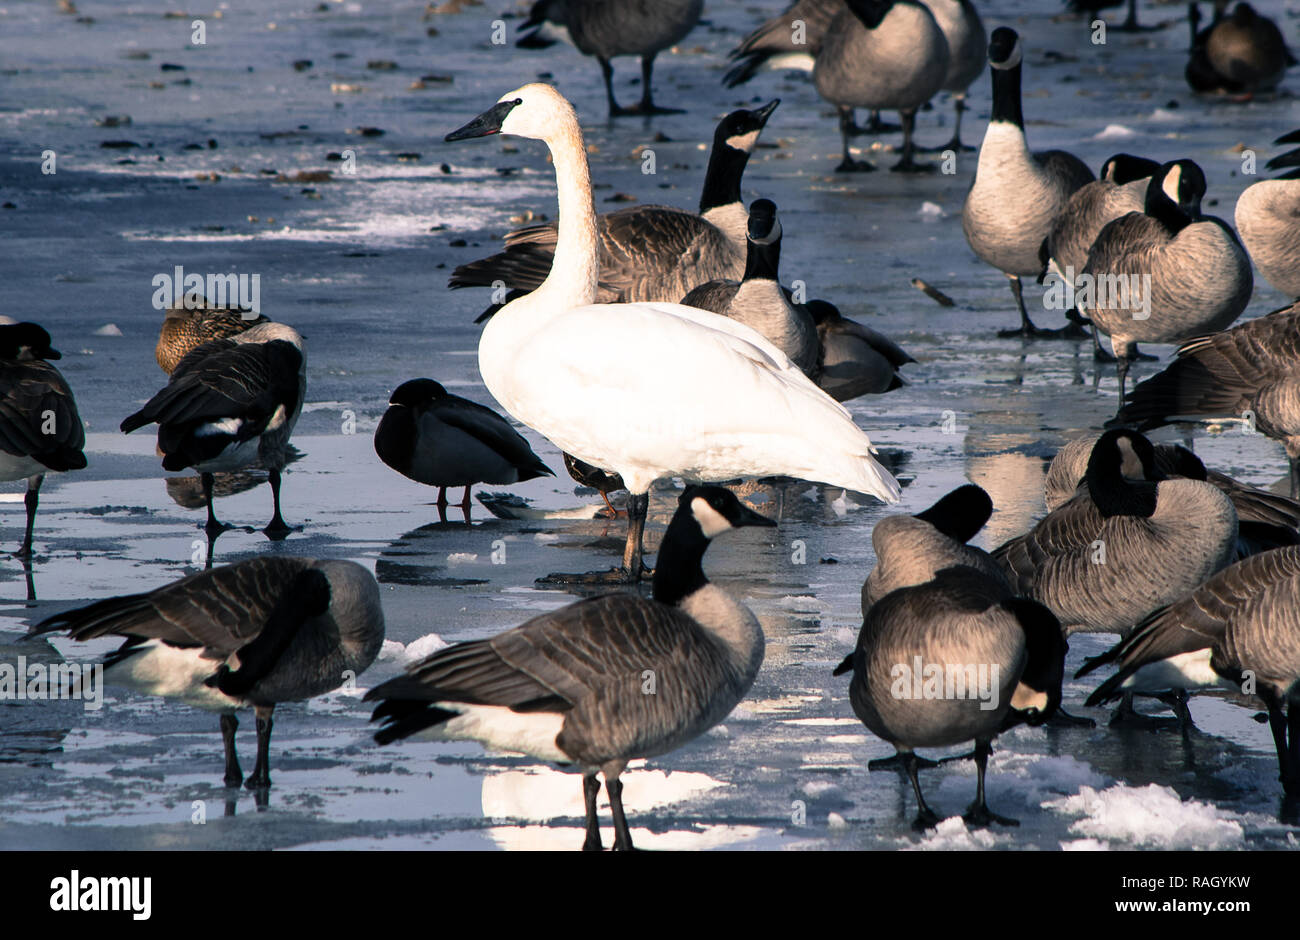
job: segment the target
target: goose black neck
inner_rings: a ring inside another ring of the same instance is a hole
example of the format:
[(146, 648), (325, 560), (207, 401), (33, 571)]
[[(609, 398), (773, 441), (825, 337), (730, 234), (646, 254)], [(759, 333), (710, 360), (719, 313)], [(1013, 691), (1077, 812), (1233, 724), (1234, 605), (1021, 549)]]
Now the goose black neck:
[(1103, 517), (1126, 516), (1148, 518), (1155, 513), (1157, 501), (1157, 484), (1146, 480), (1131, 481), (1123, 476), (1121, 459), (1117, 450), (1113, 459), (1104, 462), (1092, 461), (1085, 478), (1092, 500)]
[(992, 75), (992, 95), (993, 103), (991, 115), (991, 122), (1001, 121), (1013, 124), (1023, 131), (1024, 125), (1021, 96), (1021, 81), (1022, 65), (1018, 64), (1010, 68), (990, 68)]
[(679, 511), (672, 519), (664, 536), (656, 561), (653, 583), (653, 598), (660, 603), (675, 605), (709, 583), (702, 569), (702, 559), (710, 541), (690, 513)]
[(700, 203), (700, 214), (705, 213), (712, 209), (741, 202), (741, 182), (750, 154), (727, 144), (724, 140), (715, 140), (706, 172)]
[(779, 267), (781, 239), (777, 238), (763, 244), (750, 238), (747, 243), (746, 267), (743, 280), (760, 279), (779, 282)]
[(1194, 221), (1164, 190), (1162, 177), (1152, 177), (1145, 199), (1144, 213), (1157, 220), (1170, 234), (1175, 234)]

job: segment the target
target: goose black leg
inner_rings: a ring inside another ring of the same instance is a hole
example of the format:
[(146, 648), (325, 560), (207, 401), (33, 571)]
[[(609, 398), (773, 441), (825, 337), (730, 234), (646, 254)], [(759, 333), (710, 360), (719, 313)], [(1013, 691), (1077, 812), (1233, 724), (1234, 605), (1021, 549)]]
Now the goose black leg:
[(924, 164), (918, 163), (913, 159), (914, 151), (913, 139), (916, 111), (914, 110), (900, 112), (903, 128), (903, 155), (900, 161), (890, 169), (895, 172), (924, 173), (936, 171), (937, 167), (932, 164)]
[(603, 57), (597, 56), (597, 60), (601, 68), (607, 96), (608, 110), (610, 119), (628, 113), (618, 106), (614, 94), (612, 82), (613, 74), (613, 68), (609, 60)]
[(283, 540), (292, 531), (282, 518), (280, 500), (281, 472), (277, 467), (269, 470), (269, 480), (273, 496), (274, 512), (272, 519), (263, 531), (271, 539), (275, 541)]
[(201, 473), (201, 479), (207, 510), (207, 519), (205, 530), (210, 543), (231, 527), (221, 522), (215, 517), (213, 492), (214, 486), (214, 478), (212, 473)]
[(641, 57), (642, 81), (643, 86), (641, 102), (633, 113), (645, 115), (679, 114), (684, 113), (683, 109), (662, 107), (654, 104), (652, 98), (652, 76), (655, 52)]
[(273, 723), (272, 720), (273, 706), (259, 706), (255, 709), (257, 740), (257, 754), (254, 770), (245, 782), (245, 787), (249, 789), (268, 789), (272, 783), (269, 774), (269, 745)]
[(921, 791), (917, 774), (920, 764), (918, 757), (913, 751), (899, 752), (899, 757), (911, 783), (918, 806), (918, 815), (912, 826), (918, 831), (932, 828), (940, 821), (940, 817), (931, 809), (925, 801)]
[(586, 810), (586, 835), (582, 851), (601, 851), (603, 847), (601, 839), (597, 811), (597, 800), (600, 787), (600, 782), (595, 771), (583, 775), (583, 786)]
[(970, 145), (966, 145), (961, 142), (960, 134), (963, 112), (968, 109), (965, 102), (965, 93), (954, 95), (955, 126), (953, 134), (949, 141), (943, 144), (935, 146), (918, 146), (914, 149), (920, 152), (934, 153), (950, 150), (956, 152), (974, 152), (977, 148)]
[(26, 525), (24, 541), (20, 549), (15, 553), (17, 557), (24, 559), (30, 559), (32, 555), (32, 547), (34, 523), (39, 501), (39, 491), (44, 479), (44, 474), (33, 475), (28, 480), (28, 487), (24, 497), (26, 512)]
[(470, 512), (471, 506), (471, 487), (466, 485), (462, 500), (460, 504), (461, 509), (466, 513)]
[(1134, 692), (1124, 692), (1121, 698), (1120, 704), (1116, 709), (1110, 721), (1110, 726), (1123, 725), (1128, 729), (1135, 729), (1158, 730), (1168, 728), (1174, 723), (1173, 719), (1148, 715), (1137, 712), (1134, 706)]
[(649, 502), (649, 493), (629, 494), (627, 514), (629, 522), (622, 567), (602, 572), (593, 572), (585, 574), (565, 574), (553, 573), (538, 579), (536, 583), (542, 585), (583, 584), (636, 584), (647, 571), (644, 565), (642, 543)]
[[(893, 124), (882, 120), (880, 111), (870, 111), (867, 125), (860, 127), (854, 127), (854, 132), (861, 135), (891, 133), (901, 131), (900, 125)], [(852, 109), (850, 109), (850, 119), (852, 119)]]
[(1001, 338), (1019, 337), (1030, 338), (1082, 339), (1088, 337), (1080, 323), (1072, 320), (1065, 327), (1056, 329), (1038, 328), (1029, 318), (1023, 298), (1023, 284), (1018, 276), (1008, 275), (1012, 292), (1016, 302), (1021, 324), (1019, 328), (1000, 330), (997, 335)]
[(854, 121), (852, 108), (839, 107), (839, 121), (843, 147), (843, 158), (841, 164), (836, 167), (836, 172), (870, 172), (875, 170), (874, 166), (868, 162), (853, 159), (850, 150), (850, 139), (857, 129)]
[(610, 800), (615, 832), (614, 851), (632, 851), (634, 848), (625, 816), (621, 797), (623, 786), (617, 775), (610, 776), (606, 774), (606, 789)]
[(1105, 351), (1099, 340), (1099, 331), (1095, 323), (1092, 326), (1091, 332), (1093, 347), (1093, 357), (1096, 362), (1103, 363), (1113, 363), (1117, 360), (1115, 356)]
[(235, 734), (238, 727), (238, 721), (236, 715), (232, 713), (222, 713), (220, 717), (220, 726), (222, 734), (225, 757), (225, 765), (224, 782), (225, 786), (235, 788), (241, 786), (243, 779), (242, 771), (238, 761), (235, 740)]
[(1019, 821), (993, 813), (987, 806), (985, 792), (985, 778), (988, 759), (992, 749), (989, 740), (977, 740), (975, 748), (975, 760), (977, 768), (977, 791), (976, 798), (962, 818), (967, 824), (981, 827), (996, 823), (1007, 826), (1019, 826)]

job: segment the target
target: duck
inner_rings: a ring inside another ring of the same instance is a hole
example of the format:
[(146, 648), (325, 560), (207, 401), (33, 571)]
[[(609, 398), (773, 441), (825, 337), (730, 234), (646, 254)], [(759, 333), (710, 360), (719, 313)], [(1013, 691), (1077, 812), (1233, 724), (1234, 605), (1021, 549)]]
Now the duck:
[[(1234, 220), (1238, 234), (1256, 268), (1266, 281), (1283, 294), (1294, 299), (1300, 299), (1300, 146), (1268, 160), (1266, 170), (1289, 170), (1274, 179), (1255, 182), (1246, 188), (1238, 198), (1234, 213)], [(1300, 144), (1300, 129), (1277, 138), (1275, 144)]]
[[(48, 617), (31, 628), (29, 636), (63, 631), (79, 643), (100, 637), (121, 637), (125, 642), (104, 660), (104, 682), (219, 713), (225, 753), (225, 786), (262, 790), (270, 787), (269, 748), (275, 707), (280, 703), (304, 701), (336, 689), (371, 666), (384, 642), (385, 628), (377, 581), (368, 570), (351, 561), (277, 556), (264, 556), (202, 571), (147, 592), (109, 598)], [(237, 709), (255, 709), (258, 757), (252, 774), (244, 780), (236, 752)]]
[(627, 512), (621, 512), (614, 507), (609, 498), (610, 493), (626, 489), (626, 485), (618, 474), (612, 474), (586, 463), (567, 453), (562, 455), (565, 467), (571, 478), (580, 485), (594, 489), (600, 494), (605, 504), (605, 511), (610, 519), (625, 516)]
[(1153, 444), (1143, 435), (1128, 429), (1111, 429), (1100, 436), (1091, 451), (1080, 490), (1049, 513), (1030, 532), (1006, 542), (992, 552), (1016, 592), (1046, 604), (1068, 633), (1093, 632), (1128, 634), (1150, 611), (1180, 598), (1234, 560), (1239, 523), (1231, 500), (1215, 486), (1200, 480), (1181, 478), (1158, 479)]
[[(1161, 164), (1146, 158), (1123, 153), (1110, 156), (1102, 166), (1098, 180), (1089, 183), (1074, 192), (1053, 221), (1039, 255), (1045, 265), (1040, 277), (1040, 283), (1050, 270), (1074, 289), (1087, 261), (1088, 251), (1103, 227), (1109, 222), (1130, 212), (1142, 211), (1149, 178), (1159, 170)], [(1094, 357), (1099, 361), (1111, 361), (1111, 357), (1100, 346), (1097, 330), (1092, 327)]]
[(826, 300), (812, 299), (804, 307), (816, 326), (820, 356), (814, 374), (819, 387), (837, 401), (844, 402), (869, 394), (881, 394), (903, 388), (907, 383), (900, 370), (903, 366), (917, 361), (892, 339), (857, 321), (843, 316), (838, 307)]
[[(660, 107), (653, 103), (652, 78), (654, 60), (658, 53), (677, 44), (696, 27), (703, 9), (703, 0), (658, 0), (650, 4), (642, 0), (536, 0), (522, 28), (534, 30), (515, 43), (522, 48), (544, 48), (554, 43), (549, 34), (554, 27), (560, 27), (580, 52), (596, 58), (602, 70), (610, 118), (633, 115), (657, 115), (682, 113), (681, 109)], [(620, 56), (638, 56), (641, 60), (642, 99), (636, 107), (618, 106), (613, 89), (613, 69), (610, 60)]]
[[(1154, 462), (1152, 479), (1156, 481), (1178, 477), (1207, 482), (1219, 489), (1232, 503), (1238, 517), (1238, 539), (1236, 553), (1238, 559), (1266, 550), (1287, 545), (1300, 544), (1300, 503), (1287, 497), (1246, 484), (1218, 471), (1208, 469), (1194, 453), (1182, 445), (1152, 442)], [(1090, 435), (1067, 442), (1051, 460), (1045, 480), (1045, 504), (1049, 512), (1063, 505), (1076, 495), (1079, 486), (1083, 485), (1089, 456), (1099, 436)]]
[(754, 330), (726, 317), (678, 304), (643, 303), (595, 304), (599, 266), (596, 219), (586, 152), (577, 116), (569, 102), (552, 86), (533, 83), (506, 94), (492, 108), (446, 138), (455, 141), (503, 133), (547, 142), (558, 182), (559, 230), (553, 270), (538, 289), (504, 307), (485, 324), (479, 343), (479, 368), (488, 390), (509, 415), (553, 441), (563, 451), (605, 471), (620, 474), (629, 491), (629, 527), (622, 568), (598, 577), (622, 583), (639, 579), (649, 488), (655, 480), (676, 475), (704, 483), (767, 476), (789, 476), (873, 495), (889, 503), (898, 499), (899, 483), (873, 458), (873, 445), (844, 408), (819, 389), (784, 354)]
[[(919, 809), (913, 828), (929, 829), (941, 820), (922, 795), (917, 773), (920, 763), (914, 749), (947, 747), (974, 740), (977, 775), (976, 797), (963, 817), (970, 826), (1019, 825), (1017, 820), (991, 812), (986, 802), (985, 777), (993, 738), (1018, 724), (1042, 725), (1060, 706), (1067, 645), (1059, 623), (1046, 606), (1012, 595), (1003, 581), (961, 564), (943, 568), (924, 583), (898, 588), (875, 602), (866, 613), (854, 651), (834, 670), (834, 675), (852, 674), (849, 692), (853, 712), (871, 732), (894, 746), (909, 777)], [(931, 688), (930, 670), (937, 667), (957, 691), (954, 664), (961, 684), (958, 694), (946, 695), (943, 687)], [(912, 663), (922, 665), (927, 684), (922, 692), (921, 676), (911, 673)], [(961, 664), (980, 664), (988, 670), (976, 678), (973, 665), (962, 670)]]
[(1100, 705), (1132, 692), (1220, 689), (1259, 696), (1267, 706), (1283, 788), (1288, 798), (1300, 797), (1300, 653), (1300, 547), (1289, 546), (1254, 555), (1218, 572), (1183, 598), (1152, 613), (1132, 634), (1102, 655), (1088, 660), (1076, 675), (1080, 677), (1113, 662), (1118, 670), (1094, 691), (1086, 704)]
[(1244, 310), (1254, 290), (1250, 260), (1235, 233), (1223, 220), (1201, 214), (1201, 202), (1206, 190), (1204, 171), (1192, 160), (1178, 160), (1164, 164), (1148, 183), (1143, 211), (1129, 213), (1103, 226), (1090, 249), (1082, 274), (1096, 285), (1091, 297), (1080, 295), (1079, 310), (1110, 338), (1117, 365), (1120, 407), (1124, 400), (1127, 374), (1139, 342), (1178, 343), (1197, 335), (1227, 328)]
[[(676, 302), (693, 287), (716, 278), (742, 278), (746, 261), (747, 210), (741, 196), (741, 179), (766, 123), (781, 100), (776, 99), (760, 108), (731, 111), (717, 126), (697, 213), (654, 204), (630, 207), (597, 217), (601, 277), (596, 298), (603, 303), (653, 301)], [(504, 252), (456, 268), (448, 284), (453, 288), (509, 286), (513, 290), (503, 299), (514, 300), (541, 285), (551, 270), (558, 242), (559, 225), (553, 222), (521, 228), (507, 235)], [(477, 322), (486, 321), (502, 304), (495, 304)]]
[(378, 424), (374, 437), (375, 452), (386, 465), (414, 481), (439, 488), (437, 504), (440, 509), (447, 505), (446, 488), (464, 486), (461, 510), (469, 512), (471, 487), (476, 483), (511, 484), (554, 474), (518, 432), (496, 412), (470, 400), (448, 393), (443, 385), (426, 377), (403, 382), (391, 395), (388, 408)]
[(0, 317), (0, 481), (26, 480), (26, 527), (23, 541), (16, 554), (23, 559), (32, 558), (34, 527), (41, 487), (47, 475), (83, 469), (87, 466), (84, 429), (71, 388), (61, 373), (50, 363), (63, 357), (52, 345), (52, 336), (41, 326), (32, 322), (18, 322), (8, 317)]
[(1229, 416), (1245, 420), (1247, 428), (1283, 443), (1290, 465), (1290, 498), (1300, 500), (1300, 404), (1293, 391), (1300, 379), (1300, 302), (1220, 332), (1192, 338), (1178, 348), (1175, 359), (1161, 372), (1137, 385), (1112, 423), (1147, 431), (1169, 424), (1178, 417)]
[(1280, 84), (1288, 67), (1297, 63), (1289, 50), (1282, 33), (1272, 20), (1257, 13), (1249, 3), (1236, 3), (1230, 14), (1226, 13), (1227, 3), (1215, 3), (1215, 18), (1205, 30), (1199, 30), (1199, 9), (1194, 2), (1188, 9), (1192, 35), (1192, 46), (1185, 76), (1192, 90), (1202, 93), (1226, 93), (1240, 96), (1245, 101), (1256, 94), (1271, 92)]
[(192, 349), (171, 372), (168, 384), (121, 424), (123, 434), (156, 422), (163, 469), (173, 471), (191, 467), (200, 473), (206, 497), (208, 517), (205, 529), (210, 542), (228, 528), (216, 518), (213, 505), (213, 473), (236, 470), (255, 465), (267, 468), (273, 496), (274, 515), (263, 531), (274, 540), (284, 539), (291, 530), (282, 517), (280, 505), (281, 471), (286, 463), (286, 449), (303, 404), (306, 383), (302, 336), (289, 325), (270, 321), (223, 339), (209, 341)]
[(935, 168), (915, 162), (913, 139), (916, 111), (944, 87), (948, 75), (950, 56), (947, 41), (929, 8), (915, 0), (844, 0), (847, 8), (832, 22), (817, 54), (812, 80), (820, 96), (839, 109), (844, 160), (837, 166), (837, 172), (862, 172), (876, 169), (869, 163), (852, 158), (849, 141), (855, 131), (853, 120), (854, 109), (897, 110), (902, 118), (903, 156), (892, 169), (901, 172), (922, 172)]
[(382, 723), (374, 738), (381, 745), (416, 734), (443, 740), (477, 740), (488, 746), (576, 768), (582, 774), (586, 813), (585, 850), (602, 850), (597, 801), (602, 774), (613, 814), (615, 851), (634, 848), (623, 805), (621, 775), (630, 760), (661, 756), (689, 742), (726, 718), (750, 690), (764, 658), (764, 631), (748, 608), (706, 578), (701, 561), (712, 539), (733, 529), (776, 524), (742, 504), (731, 491), (719, 486), (688, 486), (682, 493), (662, 543), (650, 599), (636, 593), (605, 593), (540, 615), (490, 638), (459, 643), (438, 651), (366, 693), (366, 700), (378, 702), (371, 719)]
[(754, 200), (749, 210), (746, 269), (740, 281), (717, 279), (698, 286), (681, 298), (681, 304), (713, 312), (749, 326), (769, 340), (807, 375), (815, 378), (819, 349), (818, 333), (810, 314), (790, 303), (780, 283), (779, 272), (782, 232), (776, 205), (769, 199)]
[(1021, 278), (1037, 276), (1043, 271), (1040, 249), (1051, 230), (1052, 223), (1075, 192), (1095, 179), (1089, 167), (1073, 155), (1063, 150), (1031, 152), (1027, 146), (1021, 102), (1022, 42), (1015, 30), (999, 26), (990, 37), (988, 56), (992, 77), (993, 111), (980, 148), (975, 178), (963, 204), (962, 227), (968, 243), (978, 258), (1002, 272), (1009, 280), (1021, 320), (1020, 328), (1000, 331), (998, 336), (1045, 337), (1076, 334), (1039, 328), (1032, 323), (1025, 308)]
[(187, 303), (172, 304), (166, 308), (155, 351), (156, 362), (169, 376), (182, 359), (194, 348), (209, 340), (224, 339), (260, 324), (269, 322), (268, 318), (249, 309), (215, 305), (200, 296)]

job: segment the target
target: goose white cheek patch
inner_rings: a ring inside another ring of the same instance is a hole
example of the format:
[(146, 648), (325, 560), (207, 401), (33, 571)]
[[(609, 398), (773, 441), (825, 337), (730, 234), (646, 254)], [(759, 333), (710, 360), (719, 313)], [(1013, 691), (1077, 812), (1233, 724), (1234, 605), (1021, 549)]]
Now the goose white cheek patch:
[(732, 527), (730, 522), (702, 498), (697, 497), (692, 500), (691, 505), (692, 514), (700, 526), (705, 536), (711, 539), (720, 533)]
[(1121, 473), (1125, 478), (1138, 480), (1145, 479), (1145, 473), (1140, 459), (1134, 450), (1131, 441), (1125, 438), (1120, 438), (1117, 442), (1117, 447), (1121, 455)]
[(748, 153), (752, 152), (760, 133), (759, 131), (752, 131), (747, 133), (733, 136), (726, 139), (726, 144), (731, 147)]
[(1014, 68), (1021, 64), (1023, 56), (1021, 42), (1017, 40), (1010, 55), (1004, 63), (990, 63), (992, 68), (1004, 70)]
[(1179, 192), (1181, 176), (1181, 168), (1175, 165), (1167, 175), (1162, 183), (1162, 188), (1165, 194), (1175, 203), (1179, 203)]

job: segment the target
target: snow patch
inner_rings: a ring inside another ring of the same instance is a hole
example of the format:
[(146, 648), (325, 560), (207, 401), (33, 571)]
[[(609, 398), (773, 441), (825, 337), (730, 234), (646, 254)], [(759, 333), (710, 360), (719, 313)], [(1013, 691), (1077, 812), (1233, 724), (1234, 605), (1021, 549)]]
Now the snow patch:
[(1209, 804), (1193, 800), (1183, 801), (1174, 789), (1153, 784), (1138, 789), (1120, 783), (1101, 791), (1086, 785), (1075, 795), (1044, 802), (1043, 807), (1065, 815), (1081, 817), (1070, 825), (1070, 832), (1079, 836), (1142, 847), (1189, 850), (1222, 850), (1244, 847), (1243, 826), (1229, 814)]

